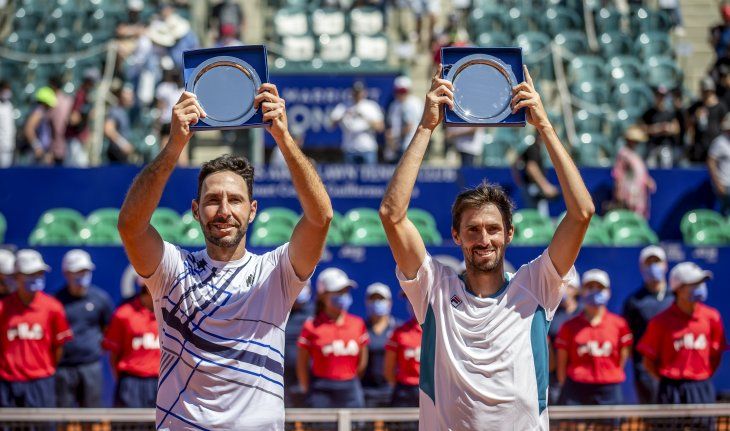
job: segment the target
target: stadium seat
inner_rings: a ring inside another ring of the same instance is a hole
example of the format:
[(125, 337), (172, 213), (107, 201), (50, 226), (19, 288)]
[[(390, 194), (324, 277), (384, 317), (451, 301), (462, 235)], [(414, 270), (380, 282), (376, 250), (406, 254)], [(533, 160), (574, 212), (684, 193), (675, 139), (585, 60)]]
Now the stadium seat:
[(596, 12), (594, 17), (596, 28), (598, 33), (619, 32), (621, 31), (621, 23), (622, 17), (619, 11), (614, 8), (601, 8)]
[(179, 214), (175, 211), (169, 208), (159, 207), (153, 212), (150, 223), (156, 228), (162, 228), (166, 230), (171, 228), (176, 229), (179, 227), (181, 218)]
[[(494, 132), (484, 134), (482, 152), (482, 161), (485, 166), (506, 166), (508, 162), (506, 155), (511, 143), (515, 141), (506, 142), (508, 139), (499, 139), (499, 131), (509, 130), (506, 128), (496, 128)], [(552, 119), (555, 121), (554, 117), (549, 117)]]
[(511, 45), (511, 37), (507, 33), (499, 32), (484, 32), (477, 35), (476, 40), (476, 45), (483, 47), (505, 47)]
[(369, 36), (380, 34), (384, 31), (384, 18), (382, 13), (379, 9), (370, 7), (356, 7), (350, 13), (350, 30), (353, 34)]
[(681, 70), (676, 64), (673, 59), (666, 57), (650, 57), (645, 63), (647, 74), (647, 80), (649, 84), (655, 87), (660, 85), (664, 85), (668, 88), (674, 88), (681, 84), (683, 75)]
[(512, 243), (513, 245), (530, 246), (538, 246), (547, 245), (552, 239), (554, 233), (552, 227), (536, 225), (535, 226), (521, 227), (515, 226), (515, 232)]
[(311, 61), (315, 55), (315, 39), (309, 35), (304, 35), (302, 36), (286, 36), (282, 38), (282, 56), (286, 59), (292, 61), (297, 61), (301, 62), (306, 61)]
[(339, 246), (345, 244), (345, 238), (341, 231), (336, 227), (330, 225), (326, 239), (326, 244), (330, 246)]
[(298, 214), (289, 208), (279, 207), (272, 207), (259, 212), (256, 216), (255, 222), (258, 227), (266, 227), (270, 224), (276, 224), (292, 229), (296, 226), (300, 218)]
[(313, 12), (311, 18), (313, 33), (318, 36), (323, 35), (327, 35), (331, 36), (340, 35), (345, 32), (346, 26), (345, 24), (346, 20), (345, 15), (340, 9), (328, 8), (326, 9), (318, 9)]
[(184, 232), (178, 236), (177, 243), (182, 246), (197, 246), (195, 247), (205, 246), (205, 239), (201, 228), (198, 223), (191, 223), (188, 227)]
[(614, 246), (640, 246), (658, 243), (658, 239), (655, 233), (645, 226), (637, 226), (625, 225), (613, 231), (612, 237)]
[(685, 242), (689, 242), (688, 239), (692, 238), (697, 231), (708, 228), (725, 228), (727, 223), (721, 214), (715, 211), (708, 209), (697, 209), (685, 213), (680, 222), (680, 230), (685, 238)]
[(646, 226), (646, 220), (635, 212), (625, 209), (616, 209), (607, 212), (603, 217), (603, 223), (606, 228), (611, 229), (614, 225), (619, 224), (622, 226)]
[(668, 33), (671, 27), (671, 22), (669, 17), (664, 11), (642, 7), (641, 7), (631, 12), (629, 16), (630, 27), (635, 35), (646, 32), (654, 31)]
[(360, 225), (358, 224), (352, 231), (349, 237), (348, 244), (354, 246), (380, 246), (387, 245), (387, 238), (383, 229), (382, 225)]
[(254, 228), (250, 240), (251, 246), (256, 247), (267, 247), (278, 246), (285, 243), (290, 240), (291, 235), (291, 231), (282, 226), (272, 224), (265, 227)]
[(605, 66), (605, 75), (610, 77), (617, 82), (632, 80), (641, 81), (644, 75), (644, 66), (639, 60), (631, 56), (616, 56), (611, 58)]
[(619, 84), (613, 92), (612, 99), (619, 107), (632, 110), (643, 113), (647, 109), (653, 105), (654, 97), (652, 91), (649, 86), (642, 82), (638, 81), (627, 81)]
[(575, 30), (569, 30), (558, 33), (554, 38), (554, 43), (560, 47), (569, 55), (586, 55), (589, 51), (588, 42), (584, 32)]
[(387, 60), (388, 52), (388, 39), (384, 36), (368, 36), (360, 35), (355, 38), (355, 46), (354, 55), (359, 59), (363, 61), (378, 62), (383, 62)]
[(80, 245), (82, 241), (78, 234), (78, 232), (73, 230), (67, 224), (48, 224), (50, 225), (38, 226), (33, 230), (28, 240), (29, 245), (34, 246), (69, 246)]
[(91, 212), (86, 219), (86, 225), (89, 227), (94, 227), (101, 224), (112, 226), (116, 228), (118, 222), (119, 212), (119, 208), (101, 208)]
[(520, 34), (516, 37), (515, 42), (523, 49), (523, 53), (525, 56), (525, 61), (528, 63), (535, 63), (544, 59), (545, 51), (550, 49), (551, 39), (547, 34), (540, 32), (525, 32)]
[(604, 116), (599, 114), (590, 112), (584, 109), (580, 109), (574, 113), (574, 121), (577, 133), (601, 133), (603, 130), (603, 122)]
[(611, 165), (611, 157), (614, 152), (608, 139), (602, 133), (583, 133), (578, 136), (580, 142), (576, 149), (577, 153), (577, 157), (581, 165), (586, 166), (601, 166), (606, 167)]
[(307, 13), (302, 9), (294, 7), (292, 8), (282, 8), (277, 11), (273, 18), (273, 24), (275, 32), (278, 36), (303, 36), (307, 34), (309, 30)]
[(511, 27), (510, 18), (505, 8), (497, 6), (492, 7), (478, 8), (474, 8), (469, 17), (469, 23), (471, 34), (475, 36), (485, 32), (495, 32), (510, 33)]
[(62, 225), (68, 227), (71, 232), (78, 232), (85, 224), (85, 218), (76, 210), (69, 208), (53, 208), (44, 212), (38, 220), (37, 227), (57, 226)]
[(118, 229), (114, 226), (107, 224), (101, 223), (93, 226), (85, 227), (79, 232), (79, 236), (85, 245), (96, 246), (105, 246), (118, 245), (122, 244)]
[(512, 7), (508, 12), (510, 20), (511, 34), (516, 35), (528, 32), (540, 31), (542, 23), (541, 14), (533, 8), (529, 7)]
[(364, 226), (377, 226), (382, 227), (378, 211), (372, 208), (354, 208), (346, 213), (343, 219), (342, 228), (344, 235), (349, 238), (355, 229)]
[(319, 57), (326, 62), (344, 62), (348, 60), (352, 54), (353, 50), (352, 37), (348, 34), (340, 34), (335, 36), (324, 35), (319, 37)]
[(416, 226), (420, 226), (435, 229), (437, 229), (437, 225), (435, 219), (431, 213), (425, 210), (417, 208), (411, 208), (407, 210), (408, 217)]
[(607, 246), (611, 245), (611, 240), (609, 235), (603, 228), (599, 227), (595, 227), (591, 225), (588, 230), (587, 230), (583, 241), (583, 245), (602, 246)]
[(568, 66), (568, 74), (571, 82), (590, 81), (602, 80), (606, 61), (597, 56), (587, 55), (580, 55), (571, 60)]
[(598, 40), (602, 56), (607, 59), (615, 56), (626, 55), (630, 55), (633, 50), (633, 44), (631, 39), (626, 35), (620, 32), (613, 31), (601, 34)]
[(512, 222), (515, 228), (522, 227), (546, 227), (552, 229), (552, 224), (551, 220), (545, 217), (535, 209), (522, 209), (516, 211), (513, 213)]
[(673, 57), (673, 52), (671, 42), (668, 35), (666, 33), (652, 32), (647, 33), (642, 33), (637, 39), (634, 47), (635, 53), (639, 55), (639, 57), (645, 60), (651, 57), (660, 56)]
[(439, 232), (433, 228), (429, 228), (421, 227), (417, 225), (417, 228), (423, 240), (425, 245), (429, 246), (434, 245), (432, 246), (442, 245), (443, 240)]
[(543, 16), (544, 28), (546, 28), (550, 34), (554, 36), (561, 32), (568, 30), (576, 30), (581, 28), (582, 20), (576, 11), (560, 6), (552, 6), (546, 10)]
[(694, 231), (685, 237), (684, 244), (695, 246), (723, 246), (730, 245), (730, 234), (725, 227), (713, 226), (707, 226)]
[(608, 103), (610, 99), (610, 94), (608, 85), (601, 80), (592, 80), (588, 79), (576, 83), (571, 88), (571, 93), (581, 101), (596, 105)]

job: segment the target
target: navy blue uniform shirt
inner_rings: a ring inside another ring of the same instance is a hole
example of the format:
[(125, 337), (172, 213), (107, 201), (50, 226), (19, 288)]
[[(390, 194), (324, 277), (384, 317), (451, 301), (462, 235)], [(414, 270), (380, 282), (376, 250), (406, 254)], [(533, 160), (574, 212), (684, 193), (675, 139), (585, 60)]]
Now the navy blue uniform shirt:
[(59, 364), (61, 366), (71, 366), (90, 363), (99, 360), (102, 352), (101, 347), (101, 342), (103, 335), (103, 331), (109, 323), (113, 312), (113, 304), (109, 295), (98, 287), (92, 286), (88, 288), (85, 296), (79, 297), (71, 295), (66, 285), (54, 295), (64, 306), (67, 320), (74, 333), (73, 339), (64, 345), (62, 358)]
[[(658, 294), (651, 293), (644, 285), (625, 300), (623, 310), (623, 317), (625, 318), (634, 337), (634, 343), (637, 344), (647, 329), (648, 323), (655, 316), (669, 307), (674, 301), (674, 294), (667, 288), (663, 297)], [(634, 365), (641, 363), (642, 358), (637, 349), (633, 349)]]

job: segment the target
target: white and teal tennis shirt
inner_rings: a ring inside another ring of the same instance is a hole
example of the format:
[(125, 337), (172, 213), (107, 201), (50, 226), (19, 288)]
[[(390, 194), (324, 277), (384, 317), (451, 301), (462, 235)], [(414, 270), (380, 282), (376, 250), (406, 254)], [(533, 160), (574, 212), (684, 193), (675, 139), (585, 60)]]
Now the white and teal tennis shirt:
[(559, 276), (546, 250), (536, 259), (521, 267), (514, 275), (508, 273), (505, 285), (491, 297), (480, 298), (467, 291), (463, 282), (455, 271), (426, 255), (415, 279), (409, 280), (397, 269), (397, 276), (423, 328), (420, 385), (420, 430), (496, 430), (549, 430), (547, 406), (548, 386), (548, 363), (547, 330), (565, 289), (565, 283), (573, 276), (574, 268), (563, 278)]

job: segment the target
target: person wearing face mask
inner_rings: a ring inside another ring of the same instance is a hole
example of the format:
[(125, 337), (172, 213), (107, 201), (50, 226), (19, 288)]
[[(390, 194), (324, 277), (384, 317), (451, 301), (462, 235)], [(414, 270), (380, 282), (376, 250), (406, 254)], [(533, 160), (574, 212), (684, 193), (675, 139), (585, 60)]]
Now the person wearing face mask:
[(622, 317), (606, 310), (611, 295), (609, 275), (600, 269), (591, 269), (583, 274), (580, 299), (583, 305), (582, 313), (568, 321), (561, 328), (554, 343), (557, 349), (557, 377), (562, 387), (558, 404), (569, 405), (622, 404), (622, 395), (620, 385), (625, 379), (624, 366), (631, 352), (633, 337), (626, 322)]
[(383, 374), (385, 350), (387, 343), (394, 331), (401, 323), (391, 315), (392, 303), (392, 296), (390, 288), (382, 283), (373, 283), (366, 288), (366, 306), (367, 318), (366, 322), (369, 338), (367, 367), (362, 379), (362, 384), (367, 407), (388, 407), (391, 397), (391, 388)]
[(25, 249), (17, 251), (15, 265), (17, 290), (0, 300), (0, 407), (22, 407), (51, 408), (56, 407), (54, 380), (57, 364), (62, 355), (63, 345), (73, 338), (73, 333), (67, 322), (63, 305), (53, 297), (43, 292), (45, 288), (46, 274), (51, 269), (43, 260), (42, 256), (36, 250)]
[(549, 355), (549, 385), (548, 389), (549, 400), (550, 404), (556, 404), (559, 398), (561, 386), (557, 379), (556, 368), (556, 358), (555, 341), (558, 333), (563, 324), (581, 312), (581, 305), (578, 300), (578, 296), (581, 288), (580, 277), (576, 271), (566, 284), (566, 290), (558, 308), (548, 329)]
[(390, 407), (419, 407), (420, 353), (423, 330), (416, 318), (411, 305), (407, 303), (408, 312), (410, 319), (405, 323), (397, 328), (387, 343), (384, 361), (384, 375), (388, 382), (394, 388), (390, 402)]
[(0, 168), (8, 167), (12, 165), (14, 152), (16, 145), (16, 129), (14, 117), (14, 107), (11, 100), (12, 95), (12, 91), (7, 81), (0, 81)]
[[(667, 289), (666, 277), (667, 269), (667, 260), (665, 251), (658, 246), (650, 245), (641, 250), (639, 257), (639, 267), (643, 281), (642, 286), (630, 295), (624, 303), (622, 315), (626, 320), (636, 340), (640, 340), (643, 336), (650, 320), (670, 306), (674, 300), (674, 294)], [(633, 357), (634, 385), (639, 403), (650, 404), (654, 402), (658, 388), (658, 381), (644, 368), (642, 356), (638, 350), (634, 348)]]
[(0, 249), (0, 299), (12, 293), (16, 290), (15, 275), (15, 256), (11, 251), (4, 249)]
[[(309, 408), (357, 408), (365, 406), (363, 392), (359, 378), (363, 373), (367, 365), (369, 337), (365, 323), (361, 318), (346, 312), (352, 303), (351, 288), (357, 287), (357, 283), (350, 279), (345, 272), (337, 268), (326, 268), (317, 279), (317, 308), (315, 316), (305, 322), (298, 341), (297, 376), (301, 390), (307, 395)], [(311, 383), (310, 380), (310, 362), (311, 364)]]
[(712, 403), (716, 401), (714, 388), (711, 379), (720, 364), (722, 352), (726, 347), (723, 323), (718, 310), (705, 304), (708, 294), (707, 281), (712, 278), (712, 273), (701, 268), (693, 262), (682, 262), (672, 269), (669, 276), (669, 285), (675, 296), (675, 301), (670, 307), (650, 320), (646, 331), (637, 347), (643, 358), (644, 365), (649, 373), (659, 379), (659, 387), (655, 403), (664, 404), (693, 404)]
[(298, 408), (305, 407), (304, 398), (299, 386), (296, 374), (297, 350), (297, 342), (299, 335), (306, 320), (312, 316), (314, 312), (314, 305), (311, 299), (311, 283), (308, 282), (296, 298), (289, 317), (285, 330), (284, 365), (285, 405), (288, 408), (293, 407)]
[(101, 342), (104, 330), (108, 325), (113, 312), (113, 302), (106, 292), (92, 284), (94, 265), (89, 254), (82, 249), (72, 249), (65, 254), (62, 261), (62, 269), (66, 284), (54, 295), (63, 305), (70, 325), (76, 337), (65, 346), (56, 376), (56, 395), (58, 407), (102, 407), (102, 387), (103, 375), (101, 361)]

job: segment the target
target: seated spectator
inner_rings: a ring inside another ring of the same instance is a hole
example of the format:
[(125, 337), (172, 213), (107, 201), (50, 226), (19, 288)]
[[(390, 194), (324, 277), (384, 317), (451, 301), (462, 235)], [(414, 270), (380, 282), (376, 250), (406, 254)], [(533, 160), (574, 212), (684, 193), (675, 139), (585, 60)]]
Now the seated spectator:
[(130, 157), (135, 154), (135, 148), (130, 142), (132, 130), (129, 114), (129, 109), (134, 105), (134, 94), (131, 87), (119, 85), (116, 89), (112, 90), (112, 94), (116, 97), (116, 103), (109, 108), (104, 125), (104, 135), (108, 139), (107, 156), (110, 163), (127, 163), (131, 162)]
[(285, 399), (285, 404), (287, 408), (299, 408), (306, 407), (305, 401), (297, 380), (296, 371), (296, 365), (298, 352), (297, 341), (305, 322), (313, 316), (314, 308), (311, 298), (311, 287), (309, 281), (297, 297), (292, 307), (285, 329), (284, 375)]
[[(314, 318), (307, 320), (303, 327), (298, 341), (297, 376), (302, 392), (307, 394), (309, 408), (360, 408), (365, 406), (360, 378), (367, 365), (369, 339), (365, 322), (360, 318), (347, 312), (352, 302), (350, 290), (358, 285), (339, 268), (326, 268), (317, 278), (317, 310)], [(310, 360), (311, 362), (311, 380), (310, 384)]]
[(620, 148), (616, 156), (616, 160), (612, 172), (614, 180), (614, 204), (620, 208), (626, 208), (648, 219), (650, 208), (650, 202), (649, 195), (656, 191), (656, 183), (650, 175), (644, 161), (637, 151), (637, 147), (648, 139), (646, 133), (639, 126), (630, 126), (624, 134), (625, 145)]
[(46, 286), (46, 273), (51, 269), (43, 260), (42, 256), (35, 250), (25, 249), (17, 252), (15, 264), (16, 278), (18, 289), (0, 300), (0, 408), (19, 407), (50, 408), (56, 407), (54, 376), (57, 364), (62, 355), (63, 345), (73, 337), (72, 331), (69, 327), (63, 307), (55, 298), (43, 292)]
[(650, 168), (660, 167), (663, 168), (672, 168), (678, 160), (680, 155), (678, 150), (680, 147), (679, 137), (680, 131), (680, 125), (674, 108), (669, 97), (669, 90), (663, 86), (658, 86), (654, 91), (654, 105), (647, 110), (642, 116), (642, 121), (648, 136), (648, 148), (647, 163)]
[(48, 86), (54, 91), (57, 101), (56, 106), (52, 108), (49, 114), (52, 127), (52, 131), (51, 150), (55, 164), (65, 164), (65, 160), (68, 152), (66, 137), (66, 132), (74, 102), (73, 98), (63, 91), (63, 79), (59, 76), (54, 76), (49, 79)]
[(62, 261), (62, 270), (66, 282), (56, 294), (56, 298), (64, 307), (67, 319), (75, 336), (65, 347), (56, 375), (56, 394), (58, 407), (102, 407), (102, 388), (103, 376), (101, 360), (101, 343), (104, 331), (109, 323), (113, 310), (112, 300), (105, 291), (92, 284), (93, 273), (95, 266), (87, 252), (79, 249), (72, 249), (65, 254)]
[(722, 354), (726, 347), (724, 328), (719, 311), (705, 304), (708, 294), (707, 281), (712, 278), (712, 273), (702, 269), (693, 262), (682, 262), (672, 269), (669, 276), (669, 285), (675, 296), (674, 304), (650, 320), (648, 327), (637, 348), (643, 356), (643, 362), (647, 371), (660, 380), (656, 404), (700, 404), (716, 402), (714, 387), (711, 378), (719, 366)]
[(395, 330), (387, 344), (384, 361), (384, 375), (388, 382), (393, 388), (392, 397), (390, 401), (390, 407), (419, 407), (420, 355), (422, 335), (423, 331), (415, 316), (411, 303), (407, 302), (409, 320)]
[(20, 149), (21, 154), (18, 156), (23, 164), (35, 164), (50, 165), (54, 163), (54, 158), (51, 148), (53, 133), (53, 129), (51, 119), (51, 110), (57, 105), (57, 99), (54, 91), (48, 87), (43, 87), (35, 92), (35, 98), (36, 104), (27, 119), (24, 128), (24, 144)]
[(621, 317), (608, 311), (606, 307), (611, 295), (609, 275), (604, 271), (593, 269), (583, 273), (581, 292), (583, 307), (582, 313), (563, 324), (556, 338), (555, 344), (557, 351), (557, 377), (562, 387), (559, 402), (564, 405), (601, 405), (622, 403), (621, 383), (625, 380), (624, 366), (630, 354), (633, 337), (625, 320)]
[(701, 99), (696, 102), (688, 108), (689, 120), (688, 129), (691, 139), (687, 155), (690, 162), (697, 163), (706, 163), (709, 149), (712, 142), (721, 132), (720, 125), (725, 115), (728, 111), (727, 106), (717, 97), (715, 83), (712, 78), (706, 77), (701, 80), (700, 87)]
[(16, 144), (16, 129), (14, 115), (14, 107), (11, 100), (12, 96), (12, 91), (8, 81), (0, 81), (0, 168), (8, 167), (12, 165)]
[(342, 146), (345, 164), (376, 164), (378, 160), (378, 146), (375, 134), (384, 131), (384, 122), (382, 110), (376, 102), (367, 98), (367, 89), (362, 81), (356, 81), (352, 88), (352, 101), (338, 104), (331, 112), (330, 118), (333, 123), (340, 126), (343, 134)]
[[(674, 301), (674, 295), (666, 287), (667, 259), (664, 250), (656, 245), (646, 246), (640, 253), (639, 260), (640, 271), (643, 279), (642, 286), (626, 299), (623, 308), (623, 316), (627, 321), (635, 340), (639, 340), (643, 337), (650, 320), (670, 306)], [(634, 381), (637, 397), (640, 404), (653, 404), (658, 390), (658, 381), (644, 368), (642, 354), (636, 348), (633, 353)]]
[(157, 387), (161, 355), (159, 343), (158, 327), (153, 310), (153, 300), (142, 278), (138, 276), (137, 284), (140, 289), (138, 295), (122, 305), (114, 312), (102, 343), (103, 348), (110, 352), (110, 359), (117, 382), (114, 398), (114, 407), (141, 408), (152, 408), (156, 406)]
[(384, 375), (384, 359), (386, 346), (394, 331), (401, 324), (391, 315), (392, 303), (392, 295), (389, 287), (382, 283), (373, 283), (366, 288), (366, 309), (367, 317), (366, 324), (369, 338), (367, 367), (361, 380), (365, 399), (366, 407), (385, 407), (389, 405), (391, 398), (391, 388)]
[(11, 251), (4, 249), (0, 249), (0, 299), (4, 298), (17, 290), (17, 285), (15, 279), (15, 256)]
[(730, 113), (727, 113), (723, 119), (720, 126), (722, 132), (711, 144), (708, 154), (707, 165), (711, 180), (718, 202), (720, 212), (726, 216), (730, 216)]

